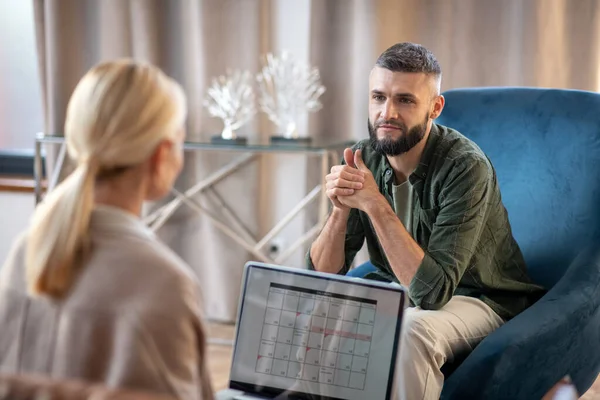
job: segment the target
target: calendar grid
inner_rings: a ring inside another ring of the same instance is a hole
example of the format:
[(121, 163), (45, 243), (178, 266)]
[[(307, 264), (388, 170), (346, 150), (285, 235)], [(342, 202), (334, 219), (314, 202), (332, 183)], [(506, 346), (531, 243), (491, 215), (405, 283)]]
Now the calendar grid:
[(255, 371), (260, 373), (355, 389), (364, 390), (377, 304), (377, 301), (341, 294), (291, 286), (271, 283), (264, 318), (260, 344)]

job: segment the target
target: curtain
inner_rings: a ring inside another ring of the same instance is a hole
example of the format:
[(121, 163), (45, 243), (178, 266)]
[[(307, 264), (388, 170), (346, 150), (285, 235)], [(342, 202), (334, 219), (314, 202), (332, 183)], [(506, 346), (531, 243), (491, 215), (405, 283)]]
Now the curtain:
[(328, 89), (324, 96), (324, 106), (321, 112), (310, 115), (311, 132), (315, 135), (344, 135), (358, 139), (366, 137), (368, 74), (379, 54), (394, 43), (408, 41), (423, 44), (437, 56), (443, 71), (442, 90), (461, 87), (490, 86), (524, 86), (566, 88), (596, 91), (600, 89), (600, 2), (596, 0), (570, 1), (566, 0), (377, 0), (370, 2), (355, 0), (313, 1), (311, 20), (311, 60), (322, 72), (323, 83)]

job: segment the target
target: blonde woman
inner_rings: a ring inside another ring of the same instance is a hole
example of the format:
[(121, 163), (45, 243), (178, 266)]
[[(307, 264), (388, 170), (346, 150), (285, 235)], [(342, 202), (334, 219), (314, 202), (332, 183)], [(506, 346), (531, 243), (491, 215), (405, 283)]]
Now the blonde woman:
[(68, 104), (65, 132), (69, 155), (77, 162), (77, 169), (49, 194), (35, 211), (28, 231), (17, 240), (0, 273), (0, 373), (32, 373), (104, 383), (111, 387), (151, 390), (184, 399), (212, 399), (213, 395), (206, 367), (205, 335), (200, 315), (198, 286), (188, 266), (156, 238), (140, 219), (143, 201), (160, 199), (168, 193), (182, 167), (186, 103), (181, 87), (153, 66), (125, 60), (98, 65), (85, 75), (76, 88)]

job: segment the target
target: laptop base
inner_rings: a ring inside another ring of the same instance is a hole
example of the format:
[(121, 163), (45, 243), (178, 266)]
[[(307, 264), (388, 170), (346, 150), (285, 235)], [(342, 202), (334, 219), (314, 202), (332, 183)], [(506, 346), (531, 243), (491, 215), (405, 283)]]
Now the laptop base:
[(248, 394), (242, 391), (231, 389), (225, 389), (220, 391), (215, 394), (215, 400), (262, 400), (269, 399), (266, 397), (262, 397), (254, 395)]

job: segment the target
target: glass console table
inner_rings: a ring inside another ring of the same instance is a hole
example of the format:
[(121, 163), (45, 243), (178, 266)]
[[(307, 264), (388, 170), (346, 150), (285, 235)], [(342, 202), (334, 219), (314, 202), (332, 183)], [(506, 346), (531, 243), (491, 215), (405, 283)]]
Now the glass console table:
[[(144, 221), (154, 230), (158, 230), (182, 203), (211, 220), (215, 226), (255, 257), (258, 261), (281, 264), (301, 246), (316, 236), (326, 221), (329, 208), (329, 202), (325, 192), (324, 178), (332, 166), (340, 162), (342, 152), (344, 148), (351, 146), (356, 142), (345, 140), (314, 140), (309, 144), (255, 142), (249, 140), (246, 144), (228, 144), (187, 141), (183, 148), (188, 152), (231, 152), (240, 153), (239, 157), (202, 179), (182, 193), (175, 189), (172, 190), (174, 198), (166, 204), (144, 216)], [(262, 238), (257, 239), (245, 228), (243, 223), (212, 188), (218, 183), (234, 173), (261, 155), (269, 153), (275, 154), (287, 153), (317, 157), (320, 162), (321, 181)], [(305, 232), (294, 242), (280, 252), (276, 259), (272, 259), (265, 249), (282, 229), (289, 224), (296, 215), (307, 207), (315, 198), (319, 199), (318, 222)], [(64, 136), (48, 135), (41, 133), (36, 136), (34, 163), (34, 187), (36, 204), (42, 199), (42, 145), (60, 146), (53, 175), (49, 180), (48, 189), (53, 188), (57, 183), (59, 174), (66, 156), (66, 146)], [(194, 196), (210, 193), (217, 206), (218, 213), (213, 212), (194, 200)], [(229, 223), (223, 222), (222, 217), (229, 219)]]

